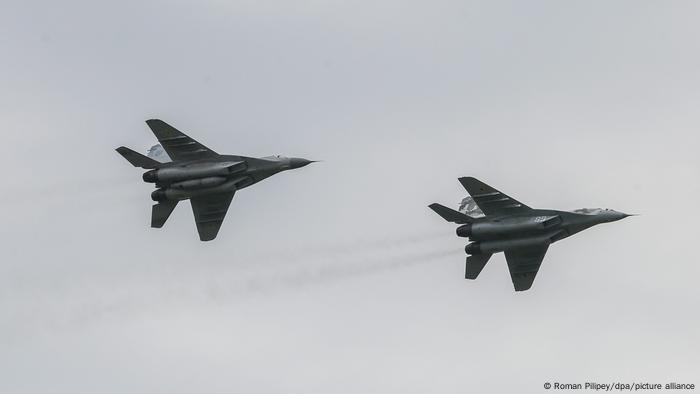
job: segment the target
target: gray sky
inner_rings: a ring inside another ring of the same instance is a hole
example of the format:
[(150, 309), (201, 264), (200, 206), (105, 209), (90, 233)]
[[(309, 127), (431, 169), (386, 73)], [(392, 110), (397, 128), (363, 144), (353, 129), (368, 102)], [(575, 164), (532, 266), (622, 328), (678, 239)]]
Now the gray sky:
[[(697, 1), (615, 1), (352, 1), (4, 1), (0, 6), (0, 128), (4, 136), (0, 284), (0, 393), (232, 393), (388, 393), (543, 392), (543, 382), (632, 381), (700, 383), (700, 320), (698, 316), (697, 199), (699, 193), (700, 49)], [(162, 230), (149, 229), (150, 187), (113, 149), (121, 144), (144, 151), (155, 142), (143, 120), (161, 117), (219, 152), (255, 156), (282, 154), (325, 161), (274, 177), (237, 194), (216, 242), (199, 243), (189, 207), (182, 203)], [(514, 293), (503, 257), (494, 257), (477, 281), (464, 281), (464, 241), (454, 237), (454, 229), (425, 207), (435, 200), (455, 206), (465, 194), (455, 178), (472, 174), (531, 206), (558, 209), (606, 207), (643, 215), (595, 228), (551, 247), (531, 292)]]

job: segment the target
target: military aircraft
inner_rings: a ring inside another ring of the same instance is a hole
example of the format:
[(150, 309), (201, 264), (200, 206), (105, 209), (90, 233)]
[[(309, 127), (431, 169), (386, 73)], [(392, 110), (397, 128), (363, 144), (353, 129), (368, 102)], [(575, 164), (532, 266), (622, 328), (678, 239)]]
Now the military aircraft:
[(494, 253), (504, 252), (515, 291), (522, 291), (530, 289), (549, 245), (598, 224), (616, 221), (632, 215), (608, 209), (581, 209), (570, 212), (553, 210), (533, 209), (472, 177), (463, 177), (458, 179), (486, 216), (476, 218), (436, 203), (429, 205), (432, 210), (449, 222), (460, 224), (456, 231), (458, 237), (468, 237), (471, 242), (465, 248), (467, 255), (465, 279), (476, 279), (486, 264)]
[(143, 180), (148, 183), (154, 183), (157, 188), (150, 196), (156, 203), (152, 208), (151, 227), (162, 228), (179, 201), (189, 199), (192, 207), (200, 239), (206, 241), (215, 239), (236, 191), (254, 184), (279, 172), (306, 166), (314, 161), (301, 158), (291, 158), (280, 156), (272, 156), (259, 158), (231, 155), (220, 155), (159, 119), (145, 121), (173, 162), (162, 163), (122, 146), (115, 150), (134, 166), (150, 170), (143, 174)]

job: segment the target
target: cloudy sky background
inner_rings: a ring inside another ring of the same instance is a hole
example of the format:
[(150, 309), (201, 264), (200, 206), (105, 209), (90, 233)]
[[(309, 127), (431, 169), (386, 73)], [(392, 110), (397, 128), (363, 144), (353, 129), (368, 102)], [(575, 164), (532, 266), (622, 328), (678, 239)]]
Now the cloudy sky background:
[[(607, 1), (215, 1), (4, 1), (0, 5), (0, 126), (4, 144), (0, 240), (0, 393), (184, 393), (279, 392), (386, 393), (543, 392), (543, 382), (632, 381), (700, 383), (700, 320), (698, 316), (697, 197), (700, 193), (700, 111), (700, 6), (697, 2)], [(219, 152), (255, 156), (282, 154), (325, 161), (279, 175), (237, 194), (216, 242), (199, 243), (188, 203), (180, 205), (162, 231), (149, 228), (150, 186), (112, 149), (123, 144), (145, 152), (155, 141), (143, 121), (159, 116)], [(425, 207), (436, 200), (455, 207), (465, 194), (455, 178), (472, 174), (531, 206), (558, 209), (605, 207), (643, 215), (590, 230), (551, 247), (531, 292), (514, 293), (503, 256), (493, 258), (477, 281), (464, 281), (464, 241), (454, 237), (454, 228)]]

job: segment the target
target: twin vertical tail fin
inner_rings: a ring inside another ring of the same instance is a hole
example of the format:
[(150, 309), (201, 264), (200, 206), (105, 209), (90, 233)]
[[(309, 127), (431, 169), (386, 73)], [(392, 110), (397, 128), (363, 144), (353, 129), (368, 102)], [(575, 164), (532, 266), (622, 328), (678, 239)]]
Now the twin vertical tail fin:
[(177, 205), (179, 200), (166, 200), (152, 206), (152, 214), (151, 227), (156, 228), (161, 228), (165, 223)]
[[(166, 200), (153, 205), (152, 210), (151, 227), (156, 228), (161, 228), (165, 223), (179, 202), (176, 200)], [(145, 169), (154, 169), (159, 167), (162, 163), (122, 146), (115, 150), (135, 167), (139, 167)]]
[[(475, 218), (437, 203), (434, 203), (428, 206), (446, 221), (458, 224), (466, 224), (474, 222)], [(478, 255), (471, 255), (467, 257), (466, 263), (465, 278), (468, 279), (476, 279), (492, 255), (490, 254), (480, 254)]]
[(467, 257), (466, 264), (465, 279), (476, 279), (486, 264), (489, 260), (493, 254), (481, 254), (479, 255), (471, 255)]
[(135, 167), (139, 167), (145, 169), (154, 169), (160, 166), (162, 163), (134, 151), (126, 147), (121, 146), (115, 150), (121, 155)]
[(470, 216), (437, 203), (434, 203), (429, 205), (430, 208), (444, 219), (449, 222), (460, 224), (465, 224), (473, 222), (475, 219)]

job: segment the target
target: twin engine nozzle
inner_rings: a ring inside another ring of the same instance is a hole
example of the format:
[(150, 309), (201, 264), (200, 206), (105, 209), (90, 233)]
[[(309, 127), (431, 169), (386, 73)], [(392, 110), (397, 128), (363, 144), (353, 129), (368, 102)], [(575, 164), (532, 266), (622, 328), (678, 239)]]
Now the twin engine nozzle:
[(473, 242), (465, 246), (465, 252), (470, 255), (477, 255), (481, 254), (480, 242)]
[(145, 172), (142, 177), (143, 181), (147, 183), (156, 183), (158, 179), (157, 176), (157, 170), (148, 170), (150, 171)]
[(151, 193), (151, 199), (156, 202), (160, 202), (164, 201), (168, 199), (166, 193), (164, 189), (157, 189)]
[(456, 235), (459, 237), (470, 237), (472, 234), (472, 223), (468, 223), (458, 227), (456, 230)]

